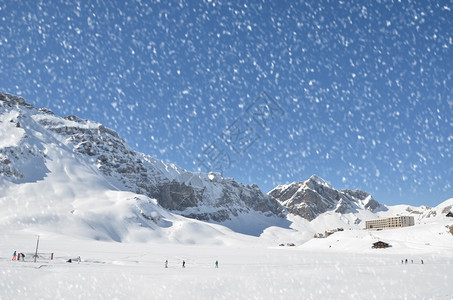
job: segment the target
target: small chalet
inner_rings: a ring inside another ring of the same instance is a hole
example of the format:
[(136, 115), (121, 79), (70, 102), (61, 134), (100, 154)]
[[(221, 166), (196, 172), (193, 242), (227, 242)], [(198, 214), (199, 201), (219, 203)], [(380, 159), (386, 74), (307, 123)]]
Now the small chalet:
[(453, 217), (453, 213), (451, 211), (445, 216), (449, 217)]
[(381, 248), (388, 248), (390, 245), (387, 243), (380, 241), (374, 243), (373, 244), (372, 248), (376, 248), (374, 249)]

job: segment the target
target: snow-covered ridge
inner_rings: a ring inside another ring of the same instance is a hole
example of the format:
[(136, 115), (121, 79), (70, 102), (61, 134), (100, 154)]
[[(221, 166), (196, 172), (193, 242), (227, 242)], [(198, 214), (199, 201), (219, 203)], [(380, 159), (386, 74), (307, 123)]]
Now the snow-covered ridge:
[(47, 109), (36, 109), (22, 98), (7, 94), (0, 94), (0, 109), (1, 123), (0, 130), (7, 139), (3, 138), (0, 150), (0, 173), (3, 179), (14, 183), (33, 182), (43, 179), (49, 172), (47, 167), (48, 161), (53, 160), (48, 150), (52, 145), (56, 145), (77, 163), (82, 163), (91, 168), (93, 172), (101, 176), (117, 189), (144, 195), (157, 199), (160, 205), (175, 212), (192, 218), (222, 222), (243, 213), (258, 212), (268, 216), (281, 216), (282, 208), (274, 199), (264, 193), (255, 185), (244, 185), (230, 178), (224, 178), (218, 174), (210, 174), (190, 172), (179, 167), (134, 151), (116, 132), (98, 123), (72, 116), (62, 118)]
[(306, 185), (314, 184), (324, 186), (331, 189), (334, 189), (334, 187), (326, 180), (314, 174), (307, 180), (305, 182)]
[(444, 218), (449, 212), (453, 212), (453, 197), (447, 200), (434, 207), (423, 206), (417, 207), (412, 206), (408, 205), (403, 205), (387, 206), (388, 211), (379, 213), (379, 217), (387, 217), (395, 215), (400, 215), (413, 216), (416, 224), (422, 224)]

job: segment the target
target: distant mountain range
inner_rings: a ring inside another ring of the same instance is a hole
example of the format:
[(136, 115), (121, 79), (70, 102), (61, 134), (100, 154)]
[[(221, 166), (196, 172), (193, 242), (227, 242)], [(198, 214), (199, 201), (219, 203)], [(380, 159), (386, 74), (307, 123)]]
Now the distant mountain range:
[[(71, 161), (61, 165), (65, 168), (82, 165), (89, 174), (102, 181), (113, 190), (126, 191), (156, 199), (160, 206), (176, 214), (190, 218), (218, 223), (227, 223), (241, 216), (242, 226), (247, 227), (248, 214), (258, 215), (262, 218), (286, 219), (288, 215), (294, 215), (312, 221), (324, 214), (335, 214), (346, 223), (363, 227), (363, 218), (371, 218), (393, 213), (406, 213), (425, 218), (435, 213), (428, 207), (416, 208), (405, 206), (395, 210), (379, 203), (368, 193), (358, 190), (336, 190), (327, 181), (314, 175), (306, 181), (277, 186), (267, 194), (263, 193), (257, 185), (245, 185), (230, 178), (226, 178), (217, 173), (204, 173), (192, 172), (135, 151), (114, 131), (98, 123), (81, 119), (76, 116), (58, 117), (50, 110), (43, 108), (36, 108), (20, 97), (0, 92), (0, 186), (34, 184), (45, 181), (51, 171), (49, 167), (50, 162), (58, 164), (58, 160)], [(58, 185), (71, 185), (71, 182), (58, 182)], [(151, 212), (143, 212), (143, 216), (150, 216)], [(6, 195), (0, 193), (0, 199)]]

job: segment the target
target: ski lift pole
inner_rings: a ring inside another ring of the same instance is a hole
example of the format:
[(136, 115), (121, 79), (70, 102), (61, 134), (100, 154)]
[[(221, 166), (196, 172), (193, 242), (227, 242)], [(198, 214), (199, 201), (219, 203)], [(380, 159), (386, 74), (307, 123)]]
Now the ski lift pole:
[(38, 234), (36, 249), (34, 257), (34, 261), (35, 263), (37, 258), (38, 254), (37, 256), (38, 250), (39, 240), (39, 236)]

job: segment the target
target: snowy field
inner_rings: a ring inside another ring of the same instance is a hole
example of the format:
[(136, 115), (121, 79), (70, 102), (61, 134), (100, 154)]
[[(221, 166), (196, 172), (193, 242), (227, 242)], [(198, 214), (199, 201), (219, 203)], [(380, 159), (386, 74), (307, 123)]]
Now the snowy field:
[[(427, 245), (416, 247), (395, 247), (388, 249), (365, 249), (362, 244), (368, 234), (364, 231), (345, 232), (325, 239), (312, 240), (304, 245), (294, 247), (267, 245), (262, 241), (246, 244), (244, 239), (224, 246), (198, 244), (192, 245), (164, 242), (130, 243), (103, 242), (86, 239), (76, 239), (54, 234), (45, 234), (40, 237), (39, 252), (44, 254), (35, 264), (32, 257), (36, 244), (36, 234), (26, 231), (18, 232), (10, 231), (1, 233), (0, 256), (0, 299), (307, 299), (453, 299), (453, 253), (451, 245)], [(26, 253), (25, 262), (10, 261), (14, 250)], [(66, 263), (69, 258), (74, 259), (81, 255), (82, 262)], [(353, 243), (359, 248), (355, 252), (345, 245)], [(363, 238), (352, 240), (354, 234), (362, 234)], [(56, 253), (53, 262), (48, 259), (51, 252)], [(164, 268), (164, 261), (169, 260), (169, 268)], [(408, 259), (408, 264), (401, 264), (401, 259)], [(215, 268), (215, 260), (219, 261), (219, 269)], [(183, 259), (186, 263), (186, 268), (182, 268)]]

